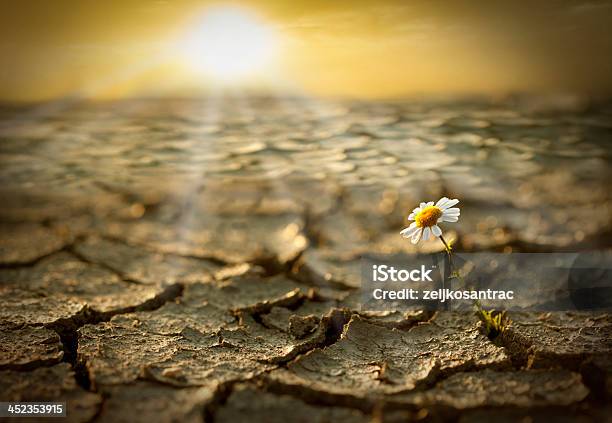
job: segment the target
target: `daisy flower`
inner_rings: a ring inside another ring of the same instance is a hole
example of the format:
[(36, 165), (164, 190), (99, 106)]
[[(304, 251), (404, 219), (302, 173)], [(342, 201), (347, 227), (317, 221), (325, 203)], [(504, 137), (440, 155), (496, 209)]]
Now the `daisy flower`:
[(408, 218), (412, 222), (409, 227), (404, 229), (399, 233), (406, 238), (411, 238), (411, 242), (415, 244), (421, 239), (428, 240), (431, 235), (442, 239), (442, 231), (438, 224), (440, 222), (457, 222), (460, 214), (460, 208), (454, 207), (460, 200), (443, 197), (434, 206), (434, 202), (420, 203), (419, 207), (415, 208)]

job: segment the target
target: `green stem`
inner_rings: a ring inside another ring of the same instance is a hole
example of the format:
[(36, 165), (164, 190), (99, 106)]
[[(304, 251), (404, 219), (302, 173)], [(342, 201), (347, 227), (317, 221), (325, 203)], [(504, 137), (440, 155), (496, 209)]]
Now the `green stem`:
[[(452, 279), (454, 272), (454, 268), (452, 258), (452, 252), (451, 248), (441, 235), (439, 237), (443, 244), (444, 244), (447, 255), (448, 263), (448, 273), (445, 270), (443, 281), (443, 289), (445, 288), (447, 276), (448, 275), (449, 286), (450, 288), (450, 280)], [(444, 310), (449, 310), (450, 306), (449, 302), (445, 302), (444, 306)]]
[[(441, 234), (439, 237), (444, 246), (448, 257), (450, 270), (451, 275), (455, 275), (452, 277), (457, 277), (464, 284), (464, 280), (460, 273), (454, 269), (454, 265), (452, 259), (452, 249), (442, 236)], [(474, 300), (474, 305), (479, 313), (483, 316), (483, 309), (481, 304), (479, 300)]]
[(441, 234), (439, 237), (442, 242), (444, 245), (447, 252), (450, 253), (451, 249), (451, 248), (445, 240)]
[(441, 234), (439, 237), (441, 241), (444, 245), (447, 255), (448, 255), (449, 263), (451, 270), (451, 274), (453, 273), (455, 269), (454, 268), (452, 258), (452, 250), (448, 243), (445, 240)]

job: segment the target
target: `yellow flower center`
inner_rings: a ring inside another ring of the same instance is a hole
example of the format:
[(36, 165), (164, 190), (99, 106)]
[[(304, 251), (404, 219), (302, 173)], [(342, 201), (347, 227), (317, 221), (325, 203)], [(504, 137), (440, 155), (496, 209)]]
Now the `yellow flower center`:
[(441, 217), (443, 213), (441, 209), (435, 206), (427, 206), (420, 211), (415, 217), (415, 222), (418, 227), (431, 227), (435, 225), (440, 217)]

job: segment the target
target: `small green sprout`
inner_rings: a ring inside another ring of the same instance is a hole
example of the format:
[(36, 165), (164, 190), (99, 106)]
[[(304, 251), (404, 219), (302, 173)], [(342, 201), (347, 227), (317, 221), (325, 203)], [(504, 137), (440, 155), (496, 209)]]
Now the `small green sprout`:
[(477, 309), (476, 314), (484, 324), (484, 328), (487, 336), (491, 339), (495, 339), (505, 331), (509, 325), (510, 321), (506, 314), (506, 311), (497, 312), (494, 310), (489, 311), (482, 308), (477, 303), (476, 307)]

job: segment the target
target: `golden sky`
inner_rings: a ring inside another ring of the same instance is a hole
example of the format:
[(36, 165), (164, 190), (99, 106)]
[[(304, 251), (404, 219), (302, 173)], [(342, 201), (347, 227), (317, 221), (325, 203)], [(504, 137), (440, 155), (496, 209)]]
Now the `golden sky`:
[[(271, 0), (231, 2), (117, 0), (0, 0), (0, 100), (40, 100), (76, 95), (108, 97), (172, 95), (193, 95), (228, 86), (232, 89), (267, 89), (316, 95), (367, 98), (394, 98), (413, 95), (474, 93), (497, 94), (518, 91), (609, 95), (612, 91), (612, 1), (584, 0), (485, 1), (467, 0), (344, 1), (294, 0)], [(211, 7), (242, 10), (275, 35), (275, 59), (256, 75), (221, 82), (197, 71), (189, 57), (172, 55), (181, 48), (180, 44)]]

